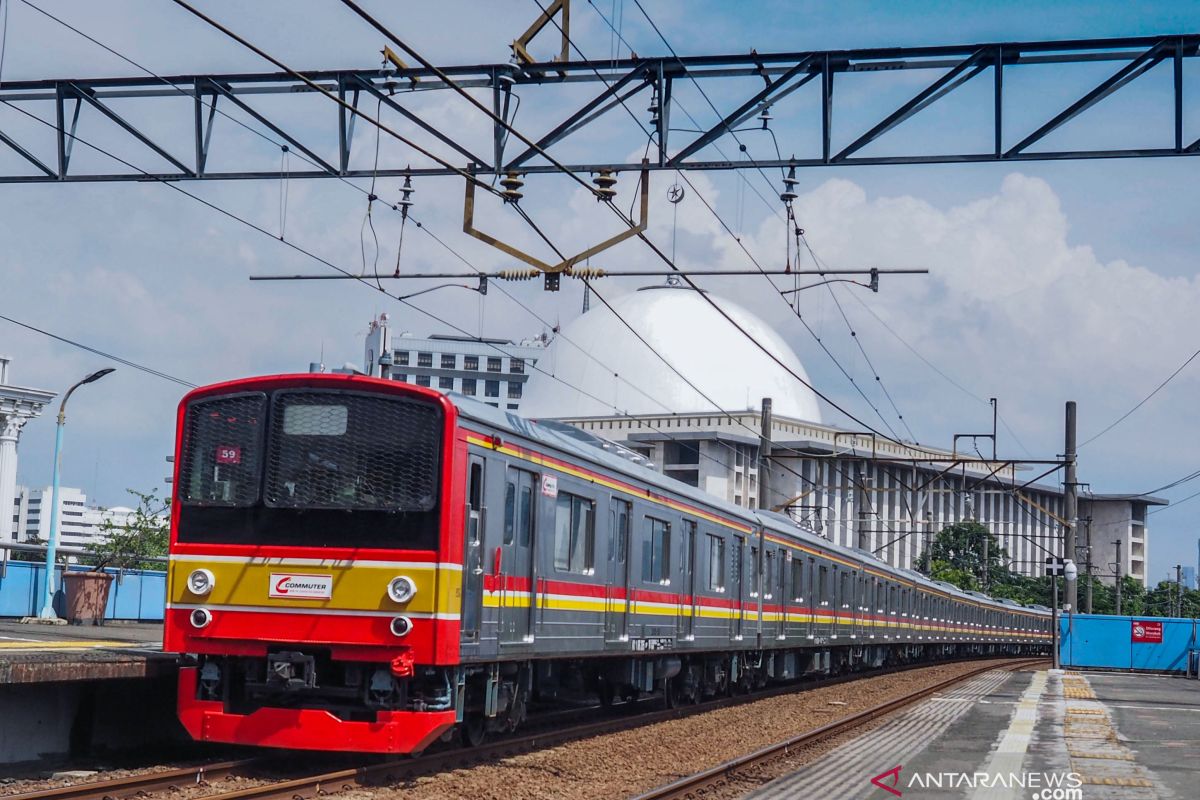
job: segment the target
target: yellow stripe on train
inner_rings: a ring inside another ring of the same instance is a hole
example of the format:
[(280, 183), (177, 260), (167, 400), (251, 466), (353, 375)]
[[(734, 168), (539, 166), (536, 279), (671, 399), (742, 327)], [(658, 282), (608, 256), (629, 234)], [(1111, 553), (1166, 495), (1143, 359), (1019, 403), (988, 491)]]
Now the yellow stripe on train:
[[(240, 606), (395, 612), (405, 610), (416, 613), (458, 613), (461, 607), (462, 575), (457, 566), (406, 562), (400, 563), (308, 560), (291, 562), (287, 560), (190, 556), (172, 557), (169, 566), (169, 597), (172, 604), (202, 603), (223, 606)], [(408, 603), (398, 604), (388, 596), (387, 587), (392, 579), (403, 575), (411, 579), (417, 591)], [(213, 576), (212, 590), (203, 595), (194, 594), (188, 588), (188, 576), (196, 569), (207, 569)], [(283, 579), (290, 576), (313, 587), (308, 593), (321, 596), (284, 596), (278, 590)]]

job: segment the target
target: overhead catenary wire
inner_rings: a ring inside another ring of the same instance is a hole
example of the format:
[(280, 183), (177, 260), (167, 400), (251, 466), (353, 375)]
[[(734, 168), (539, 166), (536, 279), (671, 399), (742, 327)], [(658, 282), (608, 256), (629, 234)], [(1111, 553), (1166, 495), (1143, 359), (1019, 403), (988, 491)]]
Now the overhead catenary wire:
[(0, 315), (0, 319), (22, 328), (94, 354), (153, 376), (190, 388), (195, 388), (198, 385), (153, 368), (96, 348), (79, 341), (66, 337), (5, 315)]
[(1077, 446), (1081, 448), (1098, 439), (1116, 427), (1143, 406), (1185, 369), (1188, 365), (1200, 355), (1200, 348), (1194, 352), (1165, 379), (1135, 405), (1107, 426)]

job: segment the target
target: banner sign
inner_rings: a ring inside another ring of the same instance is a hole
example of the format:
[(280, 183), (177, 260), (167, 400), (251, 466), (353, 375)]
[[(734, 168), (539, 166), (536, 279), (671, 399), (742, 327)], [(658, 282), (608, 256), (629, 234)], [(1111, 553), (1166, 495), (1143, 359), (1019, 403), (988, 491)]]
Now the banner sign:
[(1160, 620), (1159, 622), (1132, 620), (1131, 641), (1135, 643), (1162, 643), (1163, 639), (1163, 624)]

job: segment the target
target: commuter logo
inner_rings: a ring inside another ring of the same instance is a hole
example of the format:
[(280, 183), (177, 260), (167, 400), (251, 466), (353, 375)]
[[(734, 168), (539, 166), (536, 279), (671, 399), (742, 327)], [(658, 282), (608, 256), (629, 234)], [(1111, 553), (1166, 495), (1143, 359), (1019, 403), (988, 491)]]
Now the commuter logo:
[(324, 575), (285, 573), (271, 573), (270, 578), (269, 596), (275, 598), (330, 599), (332, 594), (332, 587), (333, 579), (332, 575)]
[(891, 769), (871, 778), (870, 783), (899, 798), (903, 794), (897, 787), (900, 781), (900, 771), (903, 765), (897, 765)]

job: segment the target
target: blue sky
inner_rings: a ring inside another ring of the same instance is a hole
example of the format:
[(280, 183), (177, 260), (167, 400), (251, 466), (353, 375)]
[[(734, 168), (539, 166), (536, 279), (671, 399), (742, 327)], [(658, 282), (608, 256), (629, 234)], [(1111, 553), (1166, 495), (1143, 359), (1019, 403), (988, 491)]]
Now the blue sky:
[[(1189, 158), (996, 165), (837, 168), (802, 171), (798, 212), (818, 255), (833, 265), (927, 266), (931, 277), (887, 281), (881, 294), (857, 296), (927, 357), (981, 397), (1000, 396), (1002, 412), (1030, 451), (1043, 458), (1061, 452), (1062, 403), (1078, 400), (1082, 440), (1125, 412), (1200, 345), (1196, 179), (1200, 163)], [(327, 362), (358, 361), (366, 322), (380, 310), (421, 334), (431, 325), (360, 287), (248, 283), (247, 274), (317, 271), (320, 267), (159, 185), (77, 185), (0, 186), (0, 311), (200, 383), (253, 373), (301, 369), (323, 351)], [(1020, 41), (1200, 31), (1200, 6), (1183, 3), (644, 3), (680, 54)], [(80, 395), (67, 436), (64, 479), (107, 503), (122, 502), (124, 488), (163, 487), (179, 387), (124, 369)], [(1098, 491), (1141, 491), (1189, 473), (1200, 428), (1192, 400), (1200, 386), (1200, 363), (1195, 363), (1135, 415), (1084, 451), (1079, 474)], [(170, 4), (130, 0), (105, 5), (47, 0), (37, 3), (158, 72), (267, 70), (266, 65)], [(337, 2), (204, 3), (200, 5), (289, 63), (315, 68), (375, 66), (381, 41)], [(368, 6), (439, 64), (506, 61), (509, 43), (538, 12), (532, 1)], [(860, 336), (919, 439), (937, 444), (990, 422), (987, 409), (947, 384), (897, 342), (848, 294), (841, 295)], [(13, 0), (1, 79), (135, 74), (130, 67)], [(339, 183), (317, 181), (289, 186), (288, 236), (349, 268), (361, 265), (362, 196)], [(1062, 131), (1063, 141), (1122, 142), (1165, 126), (1167, 77), (1159, 68)], [(821, 388), (867, 420), (872, 413), (766, 286), (725, 281), (710, 284), (777, 325)], [(732, 174), (693, 177), (760, 260), (780, 262), (782, 233), (776, 213)], [(0, 350), (13, 357), (15, 382), (58, 390), (104, 361), (7, 326), (0, 327)], [(905, 146), (938, 134), (970, 146), (991, 130), (986, 74), (893, 133)], [(1053, 81), (1012, 74), (1006, 115), (1014, 133), (1026, 131), (1115, 69), (1115, 65), (1064, 68)], [(665, 52), (632, 0), (577, 0), (572, 29), (580, 48), (595, 59), (613, 54), (613, 38), (596, 11), (621, 15), (621, 32), (642, 55)], [(530, 180), (526, 203), (557, 239), (584, 246), (595, 237), (595, 204), (561, 179)], [(435, 292), (425, 306), (472, 330), (513, 337), (537, 333), (542, 326), (494, 292), (485, 302)], [(901, 75), (874, 83), (846, 80), (834, 131), (845, 141), (917, 90), (921, 76)], [(419, 184), (417, 213), (479, 267), (507, 267), (495, 253), (461, 236), (461, 184), (451, 178)], [(735, 245), (702, 207), (682, 206), (676, 243), (687, 266), (748, 266)], [(1152, 516), (1151, 578), (1195, 560), (1199, 501)], [(187, 187), (272, 229), (278, 225), (279, 185), (267, 182)], [(863, 379), (866, 369), (826, 295), (808, 295), (801, 308), (851, 374)], [(20, 481), (47, 484), (54, 424), (50, 413), (25, 430)], [(775, 110), (782, 148), (802, 151), (813, 139), (803, 92)], [(578, 291), (545, 296), (525, 283), (512, 290), (546, 318), (567, 321), (579, 312)], [(429, 103), (428, 114), (467, 137), (487, 134), (475, 113), (449, 98)], [(408, 237), (404, 264), (426, 271), (454, 266), (427, 238)], [(262, 157), (263, 143), (228, 126), (218, 129), (224, 159)], [(563, 115), (562, 104), (530, 102), (519, 119), (523, 129), (536, 134)], [(296, 123), (327, 148), (329, 110), (312, 105)], [(674, 233), (660, 191), (656, 191), (651, 233), (667, 244)], [(488, 209), (490, 227), (534, 247), (531, 236), (496, 209)], [(631, 158), (642, 146), (616, 119), (596, 133), (627, 144)], [(631, 266), (653, 266), (643, 248), (624, 244), (611, 258)], [(381, 261), (394, 260), (397, 229), (383, 220)], [(702, 100), (679, 93), (701, 124), (716, 121)], [(1200, 106), (1189, 89), (1188, 133), (1200, 139)], [(383, 163), (408, 164), (413, 155), (384, 142)], [(166, 114), (145, 122), (167, 132), (187, 129)], [(81, 134), (107, 142), (105, 130), (86, 121)], [(361, 126), (356, 147), (361, 157), (374, 141)], [(1200, 87), (1200, 64), (1188, 64), (1187, 82)], [(1177, 500), (1200, 488), (1189, 482), (1170, 494)], [(771, 198), (771, 185), (754, 176), (756, 190)], [(637, 288), (613, 281), (613, 293)]]

